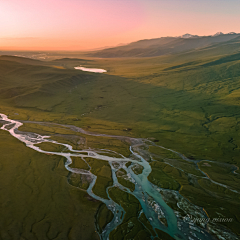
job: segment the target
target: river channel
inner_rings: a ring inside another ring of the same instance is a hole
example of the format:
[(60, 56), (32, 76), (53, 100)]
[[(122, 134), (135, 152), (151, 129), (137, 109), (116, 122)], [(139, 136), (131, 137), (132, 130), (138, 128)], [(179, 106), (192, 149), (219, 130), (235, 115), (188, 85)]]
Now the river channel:
[[(205, 225), (198, 226), (188, 221), (186, 221), (164, 201), (162, 193), (170, 194), (172, 196), (179, 199), (179, 205), (183, 204), (188, 205), (188, 209), (194, 209), (192, 215), (197, 212), (199, 216), (208, 218), (202, 208), (195, 206), (180, 195), (178, 191), (162, 189), (149, 182), (148, 177), (152, 170), (148, 161), (142, 156), (141, 151), (138, 151), (138, 146), (144, 145), (153, 145), (154, 143), (148, 140), (134, 138), (130, 138), (122, 136), (115, 136), (88, 132), (78, 127), (71, 125), (61, 125), (66, 127), (68, 127), (77, 132), (80, 132), (87, 135), (113, 137), (121, 139), (128, 138), (130, 145), (131, 157), (112, 157), (106, 154), (99, 154), (97, 150), (74, 150), (71, 145), (55, 141), (49, 138), (51, 136), (44, 136), (34, 133), (21, 132), (17, 129), (24, 124), (24, 121), (11, 120), (4, 114), (0, 114), (0, 120), (5, 122), (1, 129), (7, 131), (15, 138), (24, 143), (28, 147), (40, 153), (58, 155), (66, 158), (65, 166), (68, 171), (77, 174), (84, 174), (89, 175), (89, 178), (92, 179), (87, 191), (90, 196), (104, 203), (114, 215), (112, 220), (99, 235), (102, 240), (109, 240), (109, 235), (117, 226), (121, 224), (124, 218), (125, 210), (118, 204), (111, 199), (108, 193), (109, 188), (113, 187), (117, 187), (123, 191), (133, 195), (137, 198), (140, 203), (142, 208), (141, 213), (144, 213), (146, 217), (149, 221), (153, 229), (158, 229), (167, 233), (176, 240), (183, 239), (195, 240), (199, 239), (206, 240), (216, 238), (210, 234)], [(95, 184), (97, 177), (89, 171), (82, 169), (70, 168), (72, 161), (71, 157), (78, 157), (83, 159), (87, 156), (92, 158), (107, 161), (111, 167), (112, 171), (113, 186), (107, 188), (107, 194), (109, 199), (102, 198), (93, 193), (92, 189)], [(117, 170), (121, 168), (125, 170), (130, 181), (135, 184), (135, 190), (131, 191), (120, 184), (116, 175)], [(47, 142), (64, 146), (70, 151), (68, 152), (59, 152), (43, 151), (37, 144)], [(142, 166), (143, 170), (141, 174), (135, 174), (132, 168), (138, 164)], [(160, 220), (164, 218), (168, 224), (165, 224)], [(34, 122), (32, 123), (44, 124), (44, 122)], [(130, 162), (132, 163), (129, 167), (125, 164)], [(154, 239), (154, 235), (150, 238)], [(228, 238), (232, 239), (236, 238)]]

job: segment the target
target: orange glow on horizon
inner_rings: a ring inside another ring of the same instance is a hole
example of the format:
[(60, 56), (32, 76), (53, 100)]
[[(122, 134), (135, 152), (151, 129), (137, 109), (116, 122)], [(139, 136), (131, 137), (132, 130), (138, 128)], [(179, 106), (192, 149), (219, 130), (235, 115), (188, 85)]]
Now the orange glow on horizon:
[(187, 33), (199, 35), (210, 35), (220, 31), (225, 33), (230, 32), (240, 32), (240, 27), (238, 23), (240, 22), (240, 2), (232, 0), (227, 2), (214, 0), (191, 1), (187, 0), (173, 0), (169, 1), (161, 0), (87, 0), (37, 0), (33, 1), (27, 0), (1, 0), (0, 5), (0, 50), (63, 50), (72, 51), (89, 50), (108, 47), (148, 38), (155, 38), (167, 36), (178, 36)]

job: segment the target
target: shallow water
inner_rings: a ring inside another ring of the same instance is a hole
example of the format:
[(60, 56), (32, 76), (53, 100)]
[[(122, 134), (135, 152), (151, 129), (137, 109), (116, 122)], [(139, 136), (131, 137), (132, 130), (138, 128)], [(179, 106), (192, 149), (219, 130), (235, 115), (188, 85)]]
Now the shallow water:
[(107, 72), (107, 71), (103, 69), (91, 68), (80, 67), (82, 66), (78, 67), (73, 67), (77, 70), (88, 71), (88, 72), (101, 73)]
[[(160, 192), (170, 193), (177, 198), (193, 209), (198, 212), (199, 216), (205, 217), (206, 216), (203, 210), (199, 207), (193, 205), (183, 198), (178, 192), (171, 190), (160, 189), (148, 181), (148, 176), (152, 170), (150, 164), (137, 152), (133, 150), (133, 145), (137, 150), (137, 147), (143, 140), (131, 138), (132, 146), (130, 146), (130, 150), (134, 158), (127, 158), (123, 156), (116, 158), (103, 155), (103, 151), (99, 154), (93, 150), (73, 150), (71, 145), (62, 143), (49, 139), (49, 136), (44, 136), (34, 133), (29, 133), (19, 132), (18, 128), (24, 124), (18, 121), (9, 119), (5, 114), (0, 114), (0, 119), (6, 122), (1, 128), (2, 130), (6, 130), (14, 137), (25, 143), (27, 147), (34, 149), (34, 150), (42, 153), (58, 155), (66, 158), (65, 166), (68, 171), (77, 174), (87, 174), (92, 180), (87, 190), (88, 194), (92, 197), (106, 204), (109, 210), (113, 212), (114, 216), (113, 220), (108, 224), (100, 235), (101, 239), (105, 240), (109, 239), (109, 235), (116, 227), (122, 223), (125, 213), (124, 209), (110, 198), (108, 191), (111, 187), (106, 188), (109, 199), (102, 198), (93, 193), (92, 189), (95, 184), (97, 177), (89, 171), (82, 169), (77, 169), (69, 167), (72, 162), (71, 157), (79, 157), (83, 159), (87, 156), (96, 159), (107, 161), (111, 167), (112, 170), (113, 186), (118, 188), (136, 197), (140, 203), (142, 208), (141, 212), (143, 212), (154, 229), (158, 229), (167, 233), (176, 239), (187, 239), (192, 240), (203, 239), (201, 240), (215, 239), (204, 229), (183, 221), (174, 210), (169, 207), (164, 200)], [(123, 168), (127, 173), (128, 178), (135, 184), (135, 190), (132, 192), (127, 188), (121, 185), (118, 181), (116, 174), (117, 170)], [(36, 145), (43, 142), (47, 142), (65, 146), (71, 153), (56, 152), (44, 151)], [(80, 128), (69, 125), (65, 125), (72, 128), (87, 135), (102, 136), (107, 136), (109, 135), (89, 133)], [(141, 174), (137, 175), (133, 172), (132, 167), (136, 164), (143, 166), (143, 171)], [(167, 226), (160, 220), (164, 218), (167, 222)], [(126, 162), (131, 162), (130, 166), (126, 168)], [(149, 141), (145, 141), (149, 143), (147, 144), (154, 144)], [(111, 136), (114, 137), (123, 138), (119, 136)], [(106, 150), (112, 152), (114, 151), (108, 150)]]

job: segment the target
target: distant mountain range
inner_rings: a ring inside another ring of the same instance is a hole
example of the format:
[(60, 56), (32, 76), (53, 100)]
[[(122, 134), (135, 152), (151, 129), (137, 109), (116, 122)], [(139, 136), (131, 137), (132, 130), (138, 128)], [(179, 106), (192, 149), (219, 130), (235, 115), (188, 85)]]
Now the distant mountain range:
[(209, 37), (216, 37), (222, 35), (239, 35), (237, 33), (233, 32), (231, 32), (227, 34), (225, 34), (221, 32), (217, 32), (217, 33), (213, 35), (205, 36), (192, 35), (188, 33), (181, 36), (179, 37), (182, 38), (194, 38)]
[(189, 38), (200, 37), (197, 35), (193, 35), (186, 33), (188, 34), (185, 34), (179, 37), (182, 38)]
[(201, 36), (188, 34), (188, 33), (178, 37), (166, 37), (151, 39), (146, 39), (130, 43), (126, 45), (109, 48), (89, 53), (90, 56), (95, 57), (107, 58), (130, 57), (151, 57), (164, 55), (168, 54), (172, 54), (194, 50), (209, 47), (213, 47), (218, 45), (218, 44), (234, 40), (235, 41), (240, 42), (240, 34), (238, 33), (231, 32), (227, 34), (221, 33), (223, 32), (219, 32), (215, 34), (210, 36)]

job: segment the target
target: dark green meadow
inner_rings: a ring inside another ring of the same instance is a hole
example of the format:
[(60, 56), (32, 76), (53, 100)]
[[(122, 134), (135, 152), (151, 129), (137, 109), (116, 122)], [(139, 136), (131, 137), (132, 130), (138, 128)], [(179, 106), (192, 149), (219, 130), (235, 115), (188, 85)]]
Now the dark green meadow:
[[(240, 117), (240, 45), (232, 40), (231, 44), (220, 43), (211, 48), (198, 49), (187, 52), (148, 58), (113, 58), (109, 59), (91, 58), (84, 55), (75, 55), (74, 59), (64, 58), (59, 60), (41, 61), (16, 57), (0, 56), (0, 112), (6, 114), (9, 118), (28, 121), (39, 121), (73, 125), (94, 132), (151, 139), (156, 144), (179, 152), (192, 160), (211, 160), (212, 162), (201, 161), (196, 164), (200, 170), (196, 169), (194, 164), (182, 160), (176, 154), (153, 147), (148, 149), (152, 157), (150, 164), (153, 170), (149, 177), (150, 181), (161, 188), (177, 190), (191, 202), (205, 209), (208, 215), (212, 217), (223, 216), (235, 219), (233, 223), (222, 223), (239, 235), (240, 217), (239, 194), (217, 185), (202, 176), (204, 171), (212, 180), (239, 191), (240, 143), (239, 131)], [(27, 148), (7, 132), (0, 131), (0, 185), (1, 193), (0, 200), (1, 206), (0, 239), (98, 239), (95, 229), (95, 218), (101, 230), (109, 222), (112, 216), (101, 203), (90, 198), (85, 191), (86, 187), (79, 179), (72, 178), (64, 167), (64, 159), (56, 156), (41, 154)], [(83, 149), (87, 147), (98, 149), (106, 148), (121, 153), (126, 157), (130, 155), (129, 146), (126, 142), (111, 138), (87, 136), (83, 142), (82, 135), (58, 126), (25, 123), (19, 130), (51, 135), (52, 139), (70, 144), (76, 149)], [(123, 223), (109, 235), (114, 239), (140, 239), (141, 234), (148, 240), (151, 229), (145, 229), (136, 217), (140, 208), (138, 202), (116, 188), (111, 188), (109, 194), (122, 204), (127, 213)], [(105, 188), (112, 185), (110, 165), (90, 158), (86, 161), (92, 167), (91, 171), (98, 176), (96, 187), (92, 189), (95, 194), (107, 198)], [(107, 73), (102, 74), (82, 72), (73, 68), (80, 65), (107, 69)], [(71, 167), (88, 169), (85, 163), (74, 161)], [(118, 174), (124, 186), (134, 191), (132, 184)], [(137, 223), (124, 238), (128, 221)], [(60, 147), (42, 144), (41, 148), (62, 151)], [(169, 205), (174, 208), (174, 204), (169, 201)], [(191, 174), (197, 176), (192, 179)]]
[(22, 143), (11, 136), (8, 132), (0, 131), (1, 160), (0, 165), (0, 187), (1, 191), (0, 202), (1, 205), (0, 210), (1, 214), (0, 223), (0, 239), (4, 240), (23, 239), (98, 239), (98, 235), (95, 231), (95, 215), (101, 203), (97, 201), (91, 201), (87, 193), (79, 190), (68, 184), (67, 178), (69, 173), (64, 166), (65, 159), (57, 156), (42, 154), (28, 148)]

